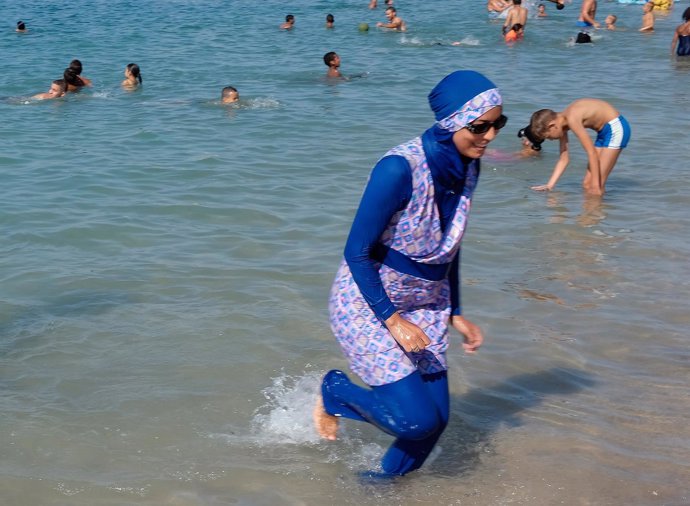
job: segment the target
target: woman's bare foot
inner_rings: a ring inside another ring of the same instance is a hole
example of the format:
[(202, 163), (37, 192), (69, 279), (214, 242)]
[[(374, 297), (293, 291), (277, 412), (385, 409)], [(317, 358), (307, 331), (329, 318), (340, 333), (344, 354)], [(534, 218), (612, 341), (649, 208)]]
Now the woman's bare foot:
[(313, 418), (317, 432), (323, 438), (329, 440), (336, 440), (338, 425), (338, 418), (327, 413), (324, 408), (322, 398), (320, 394), (318, 394), (313, 413)]

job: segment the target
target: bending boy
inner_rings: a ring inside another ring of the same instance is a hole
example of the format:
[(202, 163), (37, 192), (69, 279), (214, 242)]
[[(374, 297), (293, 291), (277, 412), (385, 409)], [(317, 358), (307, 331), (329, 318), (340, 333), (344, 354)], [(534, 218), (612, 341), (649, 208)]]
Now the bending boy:
[[(549, 109), (543, 109), (536, 112), (531, 117), (530, 128), (537, 139), (560, 140), (560, 157), (547, 184), (532, 187), (533, 190), (541, 191), (552, 190), (564, 172), (569, 162), (568, 139), (568, 130), (572, 131), (581, 143), (588, 156), (587, 171), (583, 181), (583, 187), (587, 193), (601, 196), (604, 192), (607, 179), (616, 163), (622, 149), (627, 146), (631, 132), (628, 122), (612, 105), (602, 100), (591, 98), (583, 98), (573, 102), (560, 113)], [(597, 131), (597, 139), (593, 143), (585, 129)]]

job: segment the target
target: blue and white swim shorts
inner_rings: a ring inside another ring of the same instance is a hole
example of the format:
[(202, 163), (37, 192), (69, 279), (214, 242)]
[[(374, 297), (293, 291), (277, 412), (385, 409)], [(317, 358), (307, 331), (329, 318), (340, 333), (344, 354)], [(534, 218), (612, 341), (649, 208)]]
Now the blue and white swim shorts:
[(622, 149), (626, 147), (630, 138), (631, 130), (629, 122), (621, 115), (616, 118), (608, 122), (598, 133), (595, 143), (595, 147), (600, 147), (612, 149)]

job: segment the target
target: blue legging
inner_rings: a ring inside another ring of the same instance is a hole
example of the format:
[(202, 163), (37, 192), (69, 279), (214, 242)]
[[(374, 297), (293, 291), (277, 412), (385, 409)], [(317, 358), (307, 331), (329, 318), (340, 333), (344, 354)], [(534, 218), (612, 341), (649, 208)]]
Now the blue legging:
[(420, 467), (429, 455), (448, 423), (449, 411), (449, 395), (447, 373), (443, 372), (424, 376), (417, 372), (391, 384), (364, 388), (352, 383), (344, 372), (337, 370), (332, 370), (325, 375), (322, 386), (323, 401), (326, 412), (332, 415), (369, 422), (387, 433), (397, 438), (383, 457), (381, 465), (384, 473), (391, 475), (403, 475)]

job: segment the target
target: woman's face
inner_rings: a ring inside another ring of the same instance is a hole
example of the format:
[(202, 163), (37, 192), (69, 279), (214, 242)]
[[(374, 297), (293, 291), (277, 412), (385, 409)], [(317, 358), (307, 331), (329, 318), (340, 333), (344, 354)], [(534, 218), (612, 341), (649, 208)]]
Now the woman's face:
[[(487, 146), (496, 136), (498, 132), (493, 126), (487, 132), (480, 134), (472, 134), (466, 127), (454, 133), (452, 139), (455, 146), (460, 154), (473, 159), (480, 158), (484, 153)], [(496, 121), (502, 113), (502, 106), (497, 106), (487, 112), (472, 122), (473, 124), (477, 124)]]

